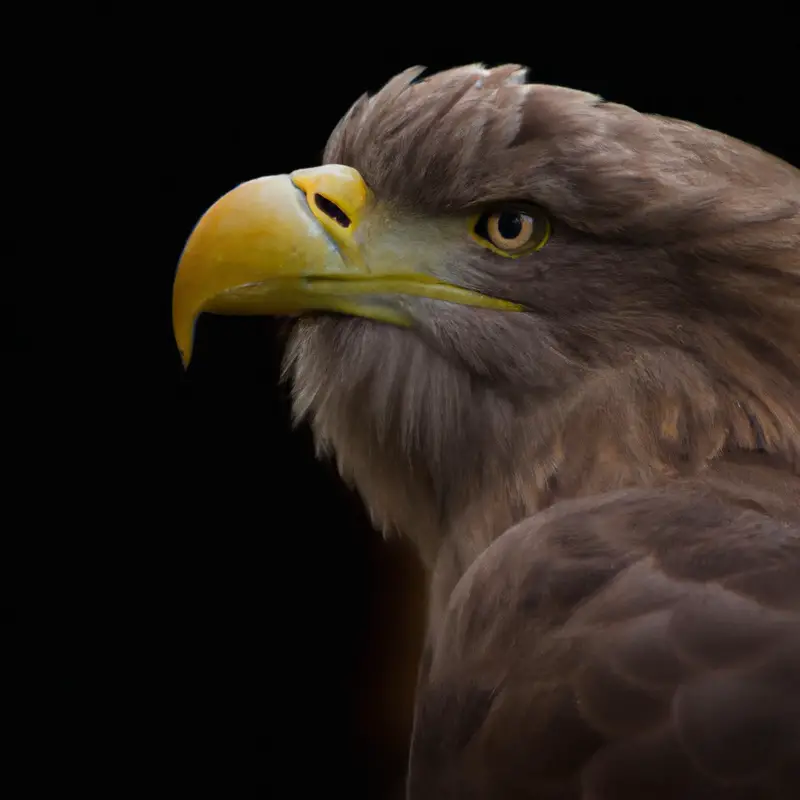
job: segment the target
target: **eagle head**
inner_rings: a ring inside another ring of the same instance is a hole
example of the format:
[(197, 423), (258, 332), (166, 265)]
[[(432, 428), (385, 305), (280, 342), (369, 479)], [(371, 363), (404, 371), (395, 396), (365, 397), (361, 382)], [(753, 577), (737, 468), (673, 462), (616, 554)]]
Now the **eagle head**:
[(173, 317), (178, 346), (188, 364), (196, 317), (202, 312), (293, 316), (284, 369), (293, 387), (295, 417), (310, 421), (319, 450), (334, 455), (342, 475), (359, 489), (377, 524), (411, 535), (429, 561), (452, 531), (466, 529), (480, 547), (511, 524), (556, 499), (695, 474), (729, 453), (754, 451), (782, 458), (797, 471), (800, 460), (800, 173), (788, 164), (740, 141), (686, 122), (645, 114), (581, 91), (526, 82), (524, 69), (514, 65), (487, 69), (475, 64), (422, 78), (418, 67), (399, 74), (376, 94), (358, 99), (329, 137), (322, 166), (247, 182), (220, 199), (201, 219), (188, 241), (175, 279)]

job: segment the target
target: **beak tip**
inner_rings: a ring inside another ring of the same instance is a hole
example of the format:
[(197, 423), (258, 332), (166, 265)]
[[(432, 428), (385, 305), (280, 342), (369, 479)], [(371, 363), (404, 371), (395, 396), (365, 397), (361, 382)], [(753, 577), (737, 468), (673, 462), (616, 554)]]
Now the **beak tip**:
[(181, 361), (184, 371), (188, 369), (192, 356), (194, 337), (196, 322), (196, 315), (192, 314), (188, 323), (183, 309), (174, 307), (173, 312), (173, 333), (174, 341), (180, 356)]
[(190, 347), (183, 347), (180, 345), (178, 345), (178, 349), (180, 356), (181, 364), (183, 368), (184, 372), (188, 370), (192, 355)]

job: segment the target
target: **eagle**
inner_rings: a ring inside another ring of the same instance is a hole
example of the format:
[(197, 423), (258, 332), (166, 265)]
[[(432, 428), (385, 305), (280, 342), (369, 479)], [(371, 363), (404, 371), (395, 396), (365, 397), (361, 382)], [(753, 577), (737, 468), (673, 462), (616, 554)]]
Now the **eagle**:
[(357, 100), (330, 134), (320, 166), (248, 181), (219, 199), (197, 223), (180, 258), (173, 289), (173, 331), (186, 366), (200, 313), (275, 315), (291, 319), (284, 360), (296, 420), (309, 423), (320, 457), (333, 458), (343, 479), (357, 489), (377, 529), (409, 538), (427, 571), (427, 615), (405, 789), (408, 800), (784, 800), (800, 797), (800, 170), (752, 145), (688, 122), (644, 113), (576, 89), (528, 82), (525, 68), (476, 64), (429, 74), (414, 67)]

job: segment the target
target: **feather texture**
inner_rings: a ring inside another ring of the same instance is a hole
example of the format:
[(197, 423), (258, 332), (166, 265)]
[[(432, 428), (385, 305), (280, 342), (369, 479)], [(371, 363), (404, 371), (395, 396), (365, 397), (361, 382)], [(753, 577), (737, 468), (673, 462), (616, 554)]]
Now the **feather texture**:
[[(514, 314), (443, 304), (421, 298), (397, 298), (416, 323), (408, 331), (361, 319), (319, 316), (296, 322), (287, 349), (286, 374), (293, 384), (295, 416), (310, 421), (320, 453), (335, 456), (342, 475), (359, 490), (378, 527), (406, 535), (418, 546), (431, 578), (428, 645), (421, 673), (409, 785), (409, 800), (464, 798), (756, 800), (800, 795), (800, 172), (745, 142), (684, 122), (645, 114), (572, 89), (526, 83), (521, 68), (473, 65), (422, 78), (419, 68), (403, 72), (372, 97), (360, 97), (331, 135), (324, 159), (358, 168), (375, 195), (385, 224), (428, 269), (468, 288), (515, 300), (527, 310)], [(554, 222), (547, 247), (511, 261), (453, 234), (471, 213), (501, 201), (531, 202)], [(440, 231), (434, 257), (421, 243)]]

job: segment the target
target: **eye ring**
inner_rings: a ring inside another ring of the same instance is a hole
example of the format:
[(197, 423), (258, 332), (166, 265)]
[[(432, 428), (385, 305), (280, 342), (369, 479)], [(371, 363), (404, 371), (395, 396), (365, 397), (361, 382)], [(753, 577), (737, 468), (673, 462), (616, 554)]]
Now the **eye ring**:
[(547, 215), (542, 211), (516, 206), (505, 206), (481, 212), (475, 219), (472, 231), (473, 237), (483, 246), (501, 255), (514, 258), (541, 249), (549, 240), (551, 233), (551, 224)]

